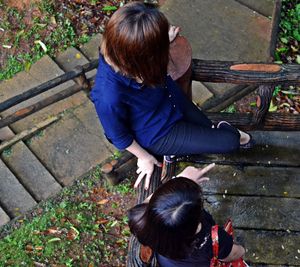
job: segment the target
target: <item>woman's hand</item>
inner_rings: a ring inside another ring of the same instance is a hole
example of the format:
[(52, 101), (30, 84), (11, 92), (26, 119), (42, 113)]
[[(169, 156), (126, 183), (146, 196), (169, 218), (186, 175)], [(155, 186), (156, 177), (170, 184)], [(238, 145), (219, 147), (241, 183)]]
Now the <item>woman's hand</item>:
[(174, 40), (180, 31), (180, 27), (174, 26), (171, 25), (169, 29), (168, 35), (169, 33), (169, 39), (170, 43)]
[(215, 166), (215, 163), (210, 164), (203, 169), (190, 166), (186, 167), (181, 173), (176, 176), (179, 177), (184, 177), (192, 180), (198, 184), (200, 185), (202, 183), (209, 180), (209, 178), (207, 177), (203, 177), (204, 173), (205, 174)]
[(162, 164), (156, 160), (156, 158), (149, 154), (150, 155), (145, 158), (138, 158), (137, 164), (138, 168), (136, 172), (138, 174), (139, 174), (137, 179), (134, 185), (135, 189), (138, 186), (142, 179), (146, 176), (145, 186), (144, 187), (146, 191), (149, 188), (150, 180), (152, 174), (154, 170), (154, 165), (157, 165), (158, 167), (162, 167)]

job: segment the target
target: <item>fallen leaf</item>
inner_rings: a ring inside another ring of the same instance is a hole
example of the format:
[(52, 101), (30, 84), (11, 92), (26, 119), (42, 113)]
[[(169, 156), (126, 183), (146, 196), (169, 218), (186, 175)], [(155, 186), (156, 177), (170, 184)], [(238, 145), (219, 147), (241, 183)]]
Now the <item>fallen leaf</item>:
[(47, 52), (47, 48), (45, 44), (40, 40), (38, 40), (34, 41), (35, 44), (39, 44), (42, 48), (44, 51), (45, 52)]
[(109, 222), (109, 220), (105, 219), (98, 219), (96, 222), (96, 224), (105, 224)]
[(61, 241), (61, 239), (57, 237), (55, 238), (53, 238), (47, 241), (49, 242), (46, 243), (58, 242), (56, 241)]
[(98, 205), (102, 205), (106, 204), (109, 200), (107, 199), (103, 199), (97, 202)]

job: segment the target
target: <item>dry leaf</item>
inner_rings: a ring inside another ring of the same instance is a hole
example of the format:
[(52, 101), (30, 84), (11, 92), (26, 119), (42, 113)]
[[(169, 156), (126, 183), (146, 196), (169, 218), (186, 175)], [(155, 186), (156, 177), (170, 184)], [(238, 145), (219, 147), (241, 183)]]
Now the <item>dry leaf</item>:
[(102, 205), (106, 204), (109, 200), (107, 199), (103, 199), (97, 202), (98, 205)]

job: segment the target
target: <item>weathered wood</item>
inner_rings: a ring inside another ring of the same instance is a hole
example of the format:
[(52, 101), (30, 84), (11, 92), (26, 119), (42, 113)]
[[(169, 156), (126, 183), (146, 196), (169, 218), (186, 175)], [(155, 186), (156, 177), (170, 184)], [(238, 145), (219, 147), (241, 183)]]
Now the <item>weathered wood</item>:
[(52, 104), (68, 97), (82, 90), (81, 86), (77, 84), (76, 84), (64, 90), (51, 96), (44, 99), (43, 100), (36, 103), (25, 108), (23, 108), (6, 117), (5, 117), (1, 120), (0, 121), (0, 128), (7, 126), (21, 119), (38, 111)]
[[(203, 192), (206, 194), (211, 194), (243, 196), (251, 196), (255, 195), (261, 197), (265, 196), (274, 197), (287, 197), (300, 198), (300, 180), (299, 178), (300, 168), (284, 168), (274, 167), (270, 168), (255, 166), (240, 168), (232, 166), (217, 165), (216, 167), (212, 169), (209, 173), (210, 180), (202, 184)], [(198, 165), (199, 167), (203, 167), (203, 165)]]
[[(237, 240), (242, 240), (242, 242), (245, 246), (247, 251), (246, 252), (245, 259), (250, 266), (266, 266), (277, 265), (278, 267), (287, 266), (300, 266), (300, 253), (298, 252), (299, 248), (300, 232), (274, 231), (250, 230), (235, 230), (235, 235), (237, 238)], [(251, 220), (251, 217), (248, 218)]]
[(269, 109), (270, 104), (272, 99), (273, 92), (275, 87), (271, 85), (260, 85), (258, 89), (258, 94), (256, 103), (257, 107), (254, 113), (253, 120), (254, 120), (254, 124), (257, 126), (261, 125)]
[(128, 169), (127, 166), (132, 166), (132, 163), (136, 164), (136, 160), (134, 156), (134, 155), (126, 151), (124, 152), (123, 152), (120, 158), (116, 160), (110, 160), (103, 164), (101, 168), (101, 171), (110, 184), (114, 185), (118, 183), (122, 180), (121, 174), (124, 173), (124, 168)]
[(17, 134), (12, 138), (8, 140), (6, 140), (0, 144), (0, 152), (1, 152), (6, 149), (18, 142), (27, 138), (31, 136), (38, 131), (42, 129), (59, 120), (60, 118), (60, 116), (53, 116), (43, 121), (38, 123), (33, 127), (29, 129), (23, 131)]
[(253, 130), (276, 131), (300, 131), (300, 116), (295, 114), (281, 113), (270, 113), (266, 114), (263, 124), (256, 126), (254, 116), (252, 113), (215, 113), (207, 112), (206, 115), (214, 122), (218, 122), (223, 120), (227, 121), (238, 128), (244, 130)]
[[(210, 61), (195, 59), (193, 59), (193, 79), (198, 81), (205, 82), (227, 83), (240, 84), (255, 84), (259, 85), (263, 84), (272, 85), (278, 85), (280, 84), (289, 85), (293, 84), (296, 85), (300, 84), (300, 66), (297, 64), (285, 64), (281, 65), (275, 64), (256, 63), (252, 64), (248, 63), (243, 65), (243, 66), (247, 65), (249, 70), (242, 70), (241, 65), (240, 68), (237, 66), (243, 63), (239, 63), (230, 61)], [(273, 70), (270, 72), (266, 71), (269, 69)], [(280, 70), (276, 72), (277, 68)]]
[(258, 86), (252, 85), (248, 86), (238, 85), (228, 90), (221, 95), (223, 96), (216, 96), (212, 98), (211, 98), (202, 105), (201, 108), (206, 111), (213, 112), (217, 112), (221, 111), (236, 101), (240, 100), (240, 99), (254, 91), (257, 87)]
[(25, 92), (15, 96), (1, 103), (0, 104), (0, 112), (1, 112), (17, 104), (34, 97), (35, 96), (47, 91), (54, 87), (59, 85), (65, 82), (75, 78), (86, 72), (90, 71), (98, 66), (98, 60), (94, 60), (94, 61), (88, 63), (71, 71), (67, 72), (62, 75), (35, 87)]
[(232, 218), (235, 227), (246, 229), (260, 229), (278, 231), (285, 231), (288, 229), (291, 231), (299, 231), (300, 227), (300, 208), (299, 210), (300, 203), (300, 199), (290, 198), (260, 197), (252, 196), (254, 197), (246, 196), (242, 197), (225, 195), (206, 195), (204, 196), (206, 204), (205, 205), (206, 209), (211, 213), (216, 221), (221, 224), (225, 223), (227, 218)]

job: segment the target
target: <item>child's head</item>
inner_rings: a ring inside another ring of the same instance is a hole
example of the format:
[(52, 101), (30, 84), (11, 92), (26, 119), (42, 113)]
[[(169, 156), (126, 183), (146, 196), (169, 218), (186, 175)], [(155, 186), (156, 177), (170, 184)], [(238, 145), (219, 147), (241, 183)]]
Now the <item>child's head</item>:
[(129, 211), (129, 226), (131, 231), (141, 243), (150, 247), (158, 253), (173, 259), (177, 259), (186, 257), (191, 248), (199, 224), (201, 220), (201, 212), (203, 208), (202, 193), (200, 186), (191, 180), (186, 178), (176, 178), (167, 182), (157, 189), (150, 200), (148, 204), (137, 205)]
[(107, 24), (103, 36), (101, 47), (101, 51), (105, 58), (109, 59), (112, 64), (120, 70), (120, 72), (132, 78), (139, 78), (145, 85), (155, 85), (163, 83), (167, 72), (167, 66), (169, 58), (169, 38), (168, 36), (169, 24), (165, 16), (157, 9), (139, 2), (134, 2), (125, 5), (115, 12)]

